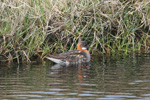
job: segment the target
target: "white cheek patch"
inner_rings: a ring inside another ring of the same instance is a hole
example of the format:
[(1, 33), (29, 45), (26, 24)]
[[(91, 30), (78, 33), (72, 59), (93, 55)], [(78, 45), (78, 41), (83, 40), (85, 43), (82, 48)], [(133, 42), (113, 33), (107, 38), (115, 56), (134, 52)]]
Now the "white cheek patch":
[(84, 50), (88, 49), (86, 47), (82, 47), (83, 51)]

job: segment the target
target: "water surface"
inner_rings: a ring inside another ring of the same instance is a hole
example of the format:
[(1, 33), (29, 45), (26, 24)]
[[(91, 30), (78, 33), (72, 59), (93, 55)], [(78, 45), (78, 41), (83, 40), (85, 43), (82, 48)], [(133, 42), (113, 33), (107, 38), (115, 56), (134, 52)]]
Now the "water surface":
[(1, 63), (0, 64), (0, 99), (3, 100), (13, 99), (14, 100), (20, 99), (36, 100), (40, 99), (49, 100), (49, 99), (54, 100), (63, 100), (61, 99), (70, 100), (90, 100), (94, 99), (101, 100), (122, 100), (126, 99), (139, 100), (144, 100), (142, 99), (149, 100), (150, 98), (150, 56), (141, 55), (143, 56), (134, 56), (122, 58), (123, 57), (107, 57), (109, 58), (101, 57), (92, 57), (92, 59), (90, 67), (86, 66), (76, 66), (60, 67), (55, 65), (49, 61), (43, 62), (43, 64), (31, 63), (33, 64), (23, 64), (19, 65), (15, 64), (8, 65)]

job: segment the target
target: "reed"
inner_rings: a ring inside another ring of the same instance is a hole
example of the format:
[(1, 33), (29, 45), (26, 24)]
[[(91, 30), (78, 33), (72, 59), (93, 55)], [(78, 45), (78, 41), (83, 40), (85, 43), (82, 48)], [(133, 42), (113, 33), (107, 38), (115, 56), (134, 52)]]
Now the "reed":
[(69, 50), (75, 49), (78, 39), (81, 38), (88, 42), (89, 46), (93, 48), (89, 50), (93, 54), (97, 53), (99, 54), (116, 55), (134, 53), (149, 53), (150, 51), (149, 46), (150, 48), (150, 0), (128, 0), (130, 1), (122, 0), (62, 0), (12, 0), (14, 1), (6, 0), (0, 0), (0, 44), (0, 60), (12, 61), (16, 61), (19, 63), (22, 61), (32, 62), (32, 58), (38, 58), (42, 59), (49, 54), (55, 53), (62, 52)]

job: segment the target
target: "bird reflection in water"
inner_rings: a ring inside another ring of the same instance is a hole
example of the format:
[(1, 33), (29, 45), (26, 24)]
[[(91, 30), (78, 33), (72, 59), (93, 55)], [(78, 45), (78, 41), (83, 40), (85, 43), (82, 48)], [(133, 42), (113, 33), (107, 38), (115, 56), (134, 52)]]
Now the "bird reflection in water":
[[(53, 74), (55, 78), (56, 75), (57, 80), (59, 77), (59, 80), (63, 80), (63, 82), (66, 82), (67, 80), (67, 83), (72, 82), (77, 82), (74, 84), (77, 84), (77, 88), (78, 92), (82, 91), (82, 83), (83, 85), (85, 80), (88, 76), (88, 74), (90, 70), (90, 65), (91, 67), (90, 63), (81, 63), (83, 64), (72, 65), (66, 66), (61, 64), (57, 64), (51, 67), (51, 74)], [(70, 80), (71, 79), (73, 80)]]

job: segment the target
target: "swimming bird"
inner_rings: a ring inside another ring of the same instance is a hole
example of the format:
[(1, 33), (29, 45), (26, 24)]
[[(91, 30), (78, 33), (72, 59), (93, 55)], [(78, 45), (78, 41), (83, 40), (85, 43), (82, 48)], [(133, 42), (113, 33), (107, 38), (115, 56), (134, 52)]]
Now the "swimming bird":
[(77, 50), (74, 50), (58, 54), (54, 55), (50, 55), (47, 57), (46, 58), (58, 64), (63, 64), (67, 65), (74, 64), (89, 63), (90, 61), (90, 56), (89, 52), (86, 47), (86, 42), (85, 41), (81, 41), (80, 38), (77, 45)]

